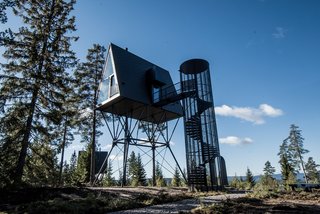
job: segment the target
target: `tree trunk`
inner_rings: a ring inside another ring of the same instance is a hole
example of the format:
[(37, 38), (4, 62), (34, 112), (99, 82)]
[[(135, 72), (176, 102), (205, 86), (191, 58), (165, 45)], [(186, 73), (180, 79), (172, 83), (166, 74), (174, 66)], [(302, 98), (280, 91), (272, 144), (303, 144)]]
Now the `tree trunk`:
[(296, 149), (298, 153), (300, 161), (304, 175), (305, 179), (305, 182), (308, 183), (307, 175), (306, 174), (304, 164), (302, 157), (302, 156), (299, 145), (297, 137), (295, 133), (294, 134), (294, 139), (296, 147)]
[(59, 179), (59, 185), (63, 186), (61, 185), (63, 184), (62, 180), (63, 182), (62, 177), (63, 167), (64, 157), (64, 153), (66, 141), (67, 130), (67, 126), (66, 122), (68, 121), (65, 121), (64, 128), (63, 139), (62, 144), (61, 159), (60, 164)]
[(21, 147), (22, 147), (19, 155), (18, 162), (16, 168), (14, 179), (14, 185), (19, 185), (21, 182), (23, 173), (23, 169), (25, 164), (25, 160), (27, 155), (27, 151), (29, 144), (29, 139), (31, 134), (33, 117), (35, 110), (36, 103), (38, 96), (39, 88), (37, 87), (33, 90), (32, 99), (30, 105), (30, 110), (29, 115), (27, 119), (26, 128), (23, 138)]
[(308, 185), (308, 179), (305, 171), (304, 162), (303, 162), (301, 154), (299, 152), (301, 164), (305, 179), (305, 181)]
[(93, 186), (93, 184), (95, 180), (95, 158), (96, 142), (96, 111), (94, 108), (93, 113), (93, 128), (92, 135), (91, 152), (91, 159), (90, 176), (90, 182)]
[(154, 140), (152, 143), (152, 186), (155, 187), (156, 185), (156, 172), (155, 157), (155, 151)]
[[(35, 78), (35, 87), (32, 94), (32, 97), (29, 110), (30, 108), (29, 114), (27, 119), (26, 128), (21, 145), (21, 150), (19, 156), (15, 174), (14, 179), (14, 185), (18, 185), (21, 183), (25, 161), (29, 144), (29, 139), (31, 134), (33, 118), (40, 88), (39, 85), (39, 77), (41, 74), (43, 67), (45, 59), (45, 53), (47, 50), (49, 36), (50, 35), (46, 35), (43, 41), (43, 46), (40, 54), (39, 55), (40, 59), (39, 60), (39, 64), (37, 72), (37, 76)], [(55, 5), (55, 0), (53, 0), (52, 3), (49, 16), (48, 15), (47, 30), (48, 34), (49, 34), (50, 31), (54, 13)]]

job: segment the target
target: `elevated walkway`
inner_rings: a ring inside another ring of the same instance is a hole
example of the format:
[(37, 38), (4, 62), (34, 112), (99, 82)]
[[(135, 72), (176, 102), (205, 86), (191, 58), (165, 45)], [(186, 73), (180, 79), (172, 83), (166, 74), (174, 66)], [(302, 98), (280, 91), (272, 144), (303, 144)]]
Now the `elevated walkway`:
[(163, 87), (161, 87), (154, 93), (153, 94), (153, 105), (159, 107), (165, 106), (172, 103), (176, 102), (191, 96), (195, 95), (196, 92), (195, 87), (191, 88), (190, 87), (187, 91), (186, 89), (183, 83), (184, 82), (179, 83), (181, 82), (175, 84)]

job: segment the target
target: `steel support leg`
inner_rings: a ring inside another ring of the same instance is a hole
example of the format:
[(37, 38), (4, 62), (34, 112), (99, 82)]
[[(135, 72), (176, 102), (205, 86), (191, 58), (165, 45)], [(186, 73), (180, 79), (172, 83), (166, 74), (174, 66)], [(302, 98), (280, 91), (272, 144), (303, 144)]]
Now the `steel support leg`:
[(126, 115), (125, 120), (125, 129), (124, 131), (125, 135), (124, 150), (123, 167), (123, 175), (121, 185), (123, 187), (127, 185), (127, 181), (126, 180), (127, 176), (126, 173), (127, 175), (126, 169), (127, 171), (127, 164), (128, 154), (130, 138), (130, 133), (128, 129), (128, 118)]

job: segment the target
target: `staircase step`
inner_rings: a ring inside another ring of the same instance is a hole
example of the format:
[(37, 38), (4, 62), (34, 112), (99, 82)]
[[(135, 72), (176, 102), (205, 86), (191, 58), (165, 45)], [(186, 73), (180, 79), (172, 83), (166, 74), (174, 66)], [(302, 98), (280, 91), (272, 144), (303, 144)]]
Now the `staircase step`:
[(192, 169), (189, 175), (188, 179), (190, 184), (205, 185), (206, 181), (205, 170), (203, 167), (197, 167), (193, 169)]

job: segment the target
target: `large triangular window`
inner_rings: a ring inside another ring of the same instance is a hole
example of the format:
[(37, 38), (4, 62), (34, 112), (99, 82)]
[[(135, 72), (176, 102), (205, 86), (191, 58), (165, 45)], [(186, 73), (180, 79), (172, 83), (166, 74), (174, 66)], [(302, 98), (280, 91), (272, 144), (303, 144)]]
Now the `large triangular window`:
[(103, 77), (99, 87), (98, 102), (98, 104), (101, 104), (119, 92), (118, 85), (115, 76), (114, 68), (112, 58), (112, 52), (110, 48), (109, 50), (105, 68), (103, 75)]

